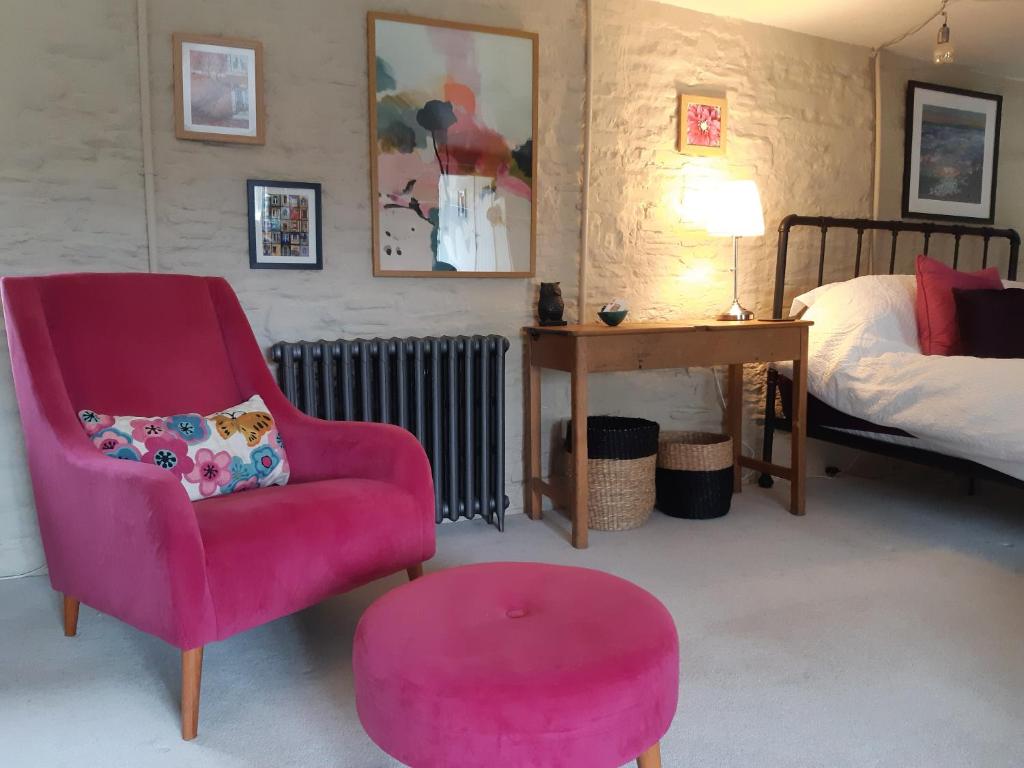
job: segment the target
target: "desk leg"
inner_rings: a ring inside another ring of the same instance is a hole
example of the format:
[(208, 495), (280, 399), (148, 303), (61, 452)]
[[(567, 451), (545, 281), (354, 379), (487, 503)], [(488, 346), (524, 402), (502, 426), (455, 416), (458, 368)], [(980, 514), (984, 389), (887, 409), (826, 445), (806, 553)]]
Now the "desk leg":
[(742, 437), (744, 368), (742, 364), (734, 364), (728, 366), (728, 386), (726, 413), (726, 429), (732, 440), (734, 478), (733, 479), (733, 493), (738, 493), (742, 491), (742, 473), (743, 469), (740, 464), (740, 458), (742, 454)]
[(808, 328), (800, 328), (801, 338), (800, 360), (793, 360), (793, 393), (791, 439), (791, 514), (798, 515), (805, 515), (806, 454), (807, 375)]
[(528, 516), (535, 521), (542, 518), (542, 503), (540, 486), (543, 475), (541, 464), (541, 369), (533, 365), (532, 356), (533, 339), (527, 335), (525, 342), (526, 351), (525, 360), (527, 412), (526, 439), (526, 470), (525, 505)]
[(571, 501), (572, 537), (572, 544), (575, 548), (584, 549), (588, 547), (588, 527), (589, 521), (588, 498), (588, 461), (587, 418), (588, 414), (587, 367), (584, 344), (577, 338), (571, 374), (571, 410), (573, 434), (572, 439), (572, 455), (574, 474), (574, 484)]

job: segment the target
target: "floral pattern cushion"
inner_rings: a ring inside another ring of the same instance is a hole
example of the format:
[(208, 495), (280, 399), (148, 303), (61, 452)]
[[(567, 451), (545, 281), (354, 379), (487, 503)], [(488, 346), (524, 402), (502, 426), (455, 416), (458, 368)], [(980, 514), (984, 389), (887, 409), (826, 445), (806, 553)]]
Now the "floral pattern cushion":
[(244, 403), (205, 417), (194, 413), (160, 417), (110, 416), (89, 409), (80, 411), (78, 416), (87, 434), (99, 451), (112, 458), (150, 463), (171, 473), (181, 482), (191, 500), (199, 500), (216, 495), (288, 483), (289, 467), (282, 439), (261, 397), (255, 395)]

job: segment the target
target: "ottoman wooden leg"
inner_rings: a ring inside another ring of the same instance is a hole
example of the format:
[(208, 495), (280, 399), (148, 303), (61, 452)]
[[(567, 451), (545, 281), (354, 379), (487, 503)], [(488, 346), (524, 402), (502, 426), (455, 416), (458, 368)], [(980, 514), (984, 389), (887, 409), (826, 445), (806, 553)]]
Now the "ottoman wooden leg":
[(409, 581), (413, 581), (423, 576), (423, 567), (422, 563), (417, 565), (407, 568), (407, 574)]
[(656, 743), (638, 757), (637, 762), (638, 768), (661, 768), (660, 743)]

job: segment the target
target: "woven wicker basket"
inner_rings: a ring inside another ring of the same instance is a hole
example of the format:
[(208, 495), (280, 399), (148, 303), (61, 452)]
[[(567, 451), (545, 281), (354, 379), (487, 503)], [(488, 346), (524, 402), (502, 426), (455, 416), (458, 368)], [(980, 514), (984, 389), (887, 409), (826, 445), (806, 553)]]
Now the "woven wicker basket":
[(730, 436), (703, 432), (665, 432), (660, 435), (657, 476), (657, 507), (670, 516), (694, 519), (709, 519), (725, 515), (730, 509), (733, 486), (733, 446)]
[[(589, 528), (602, 531), (620, 531), (640, 527), (650, 518), (655, 504), (655, 476), (657, 464), (658, 424), (646, 420), (621, 417), (596, 416), (588, 418), (588, 490)], [(573, 477), (572, 461), (568, 465), (569, 478)], [(571, 454), (571, 439), (567, 438), (566, 447)], [(571, 421), (567, 434), (572, 437)]]

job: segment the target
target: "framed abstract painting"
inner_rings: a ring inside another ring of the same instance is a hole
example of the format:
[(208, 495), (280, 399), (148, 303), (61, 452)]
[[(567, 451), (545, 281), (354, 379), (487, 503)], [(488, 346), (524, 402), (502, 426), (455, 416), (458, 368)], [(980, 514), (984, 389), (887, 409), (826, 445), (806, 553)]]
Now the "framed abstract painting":
[(725, 99), (696, 95), (679, 94), (679, 129), (678, 148), (681, 153), (704, 156), (717, 156), (724, 155), (726, 151), (727, 129), (727, 104)]
[(906, 217), (963, 220), (984, 223), (994, 223), (1002, 96), (919, 82), (909, 81), (907, 91), (902, 215)]
[(535, 271), (536, 213), (538, 37), (535, 33), (372, 12), (368, 14), (368, 46), (373, 262), (374, 276), (479, 277), (530, 277)]
[(263, 94), (262, 44), (253, 40), (173, 33), (172, 37), (174, 78), (175, 136), (180, 139), (257, 144), (265, 144), (265, 127)]

